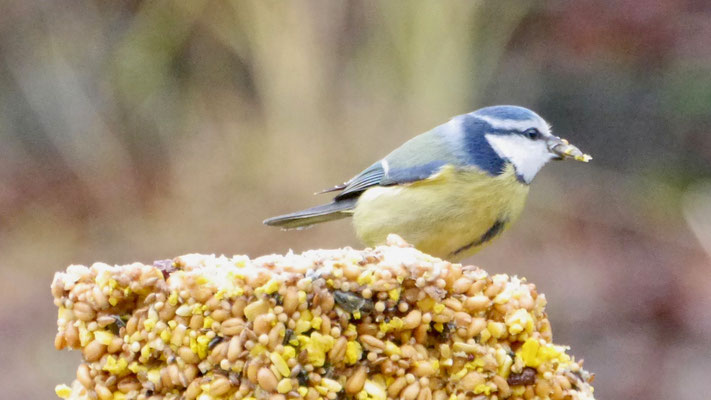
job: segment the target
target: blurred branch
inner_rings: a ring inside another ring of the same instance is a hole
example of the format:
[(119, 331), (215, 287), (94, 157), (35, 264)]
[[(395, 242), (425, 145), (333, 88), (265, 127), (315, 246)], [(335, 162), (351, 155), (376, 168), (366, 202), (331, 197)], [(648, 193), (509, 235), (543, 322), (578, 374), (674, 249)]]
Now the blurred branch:
[(688, 188), (684, 194), (682, 203), (685, 218), (687, 223), (696, 236), (701, 245), (711, 258), (711, 181), (705, 181)]
[(13, 79), (37, 120), (44, 130), (43, 135), (37, 131), (31, 134), (39, 135), (53, 147), (74, 175), (80, 179), (99, 204), (110, 204), (117, 193), (115, 185), (120, 184), (120, 190), (125, 201), (136, 198), (131, 194), (134, 187), (130, 179), (131, 159), (125, 148), (104, 120), (95, 95), (87, 91), (87, 76), (78, 71), (78, 67), (71, 63), (65, 53), (67, 49), (58, 39), (61, 35), (60, 24), (46, 24), (47, 33), (26, 37), (27, 43), (36, 46), (31, 53), (27, 48), (8, 48), (7, 66)]

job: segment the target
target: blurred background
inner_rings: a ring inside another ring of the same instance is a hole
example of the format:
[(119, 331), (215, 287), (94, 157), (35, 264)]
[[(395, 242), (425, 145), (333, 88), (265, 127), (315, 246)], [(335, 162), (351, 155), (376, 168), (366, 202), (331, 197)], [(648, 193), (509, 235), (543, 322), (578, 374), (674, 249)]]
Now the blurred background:
[(257, 255), (322, 247), (359, 246), (346, 220), (299, 232), (283, 232), (261, 225), (263, 218), (327, 201), (311, 194), (347, 179), (406, 140), (459, 114), (492, 104), (519, 104), (536, 110), (554, 125), (554, 131), (594, 156), (593, 163), (553, 163), (538, 176), (522, 219), (508, 233), (468, 261), (488, 270), (525, 276), (547, 295), (555, 342), (568, 344), (596, 376), (598, 399), (699, 399), (711, 392), (711, 119), (711, 3), (701, 0), (459, 1), (100, 1), (0, 1), (0, 349), (0, 382), (5, 398), (52, 399), (54, 384), (72, 381), (79, 354), (53, 350), (56, 311), (48, 288), (54, 272), (72, 263), (152, 261), (191, 252)]

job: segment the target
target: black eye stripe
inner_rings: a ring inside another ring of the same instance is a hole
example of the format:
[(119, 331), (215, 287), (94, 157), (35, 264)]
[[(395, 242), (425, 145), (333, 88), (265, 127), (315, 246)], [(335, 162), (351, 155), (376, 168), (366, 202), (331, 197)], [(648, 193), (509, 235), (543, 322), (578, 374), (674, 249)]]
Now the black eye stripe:
[(539, 138), (541, 135), (539, 131), (535, 128), (530, 128), (523, 132), (522, 134), (530, 139), (534, 140)]

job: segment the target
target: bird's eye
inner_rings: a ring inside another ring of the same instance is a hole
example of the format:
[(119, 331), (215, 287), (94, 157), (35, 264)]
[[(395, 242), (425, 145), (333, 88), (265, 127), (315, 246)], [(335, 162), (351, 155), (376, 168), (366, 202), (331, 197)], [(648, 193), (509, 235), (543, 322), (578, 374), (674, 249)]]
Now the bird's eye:
[(532, 140), (534, 140), (538, 139), (541, 135), (539, 131), (535, 128), (531, 128), (523, 132), (523, 135)]

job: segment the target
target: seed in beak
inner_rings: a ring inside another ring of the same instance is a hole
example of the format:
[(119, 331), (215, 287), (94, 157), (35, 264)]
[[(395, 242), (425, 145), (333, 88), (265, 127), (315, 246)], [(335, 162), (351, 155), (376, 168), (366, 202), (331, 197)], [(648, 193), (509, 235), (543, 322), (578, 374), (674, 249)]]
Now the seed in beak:
[(556, 138), (550, 145), (549, 149), (552, 153), (556, 155), (562, 159), (572, 159), (583, 162), (589, 162), (592, 158), (590, 155), (586, 154), (579, 150), (576, 146), (572, 145), (565, 139), (560, 138)]

